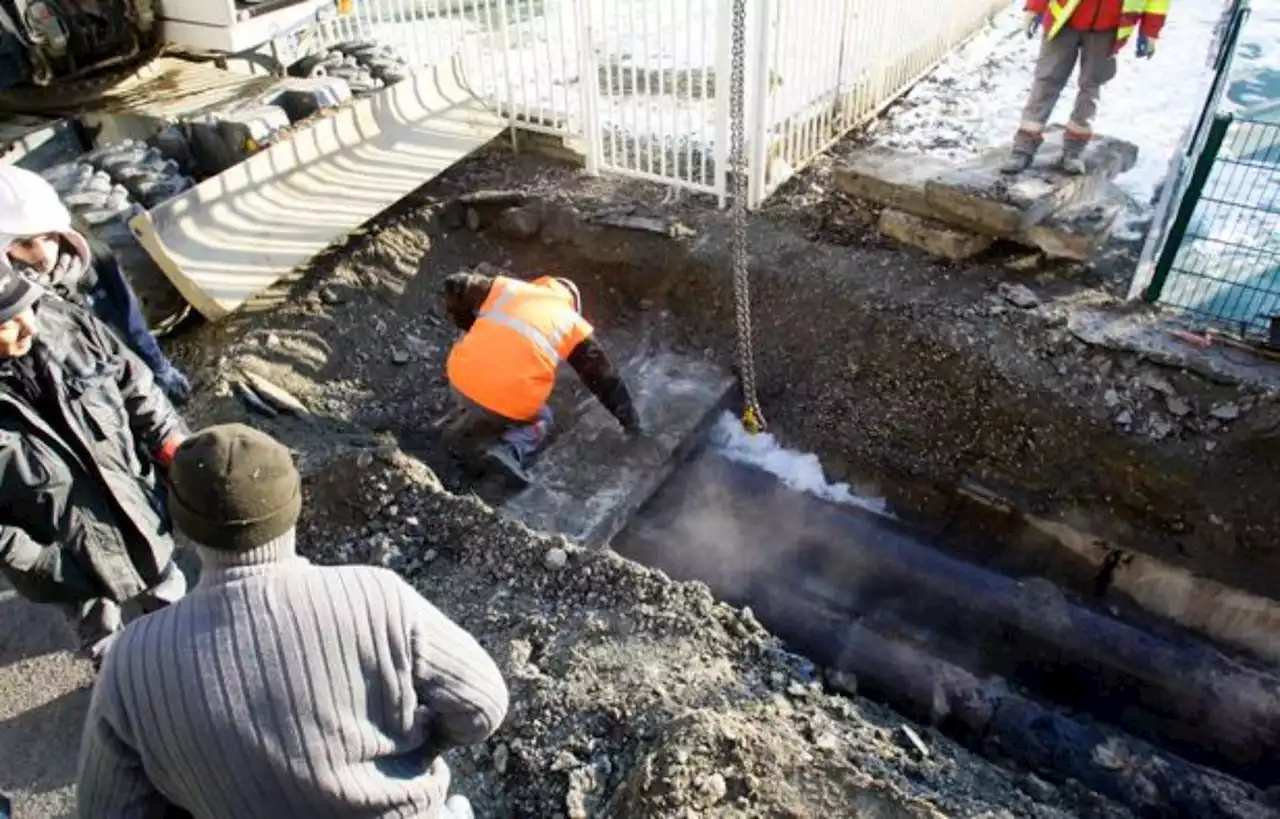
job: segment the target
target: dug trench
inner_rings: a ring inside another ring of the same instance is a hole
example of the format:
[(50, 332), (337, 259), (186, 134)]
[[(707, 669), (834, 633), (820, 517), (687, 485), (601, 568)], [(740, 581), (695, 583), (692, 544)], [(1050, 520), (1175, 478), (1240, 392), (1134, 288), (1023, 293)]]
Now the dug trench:
[[(726, 221), (709, 207), (666, 203), (652, 187), (589, 179), (532, 158), (486, 153), (436, 181), (253, 311), (176, 341), (179, 356), (200, 381), (191, 421), (250, 420), (293, 446), (308, 482), (304, 543), (313, 560), (378, 562), (401, 572), (493, 652), (512, 687), (512, 716), (488, 744), (454, 754), (455, 782), (485, 816), (853, 815), (858, 816), (1269, 816), (1275, 813), (1280, 691), (1273, 672), (1276, 512), (1261, 496), (1275, 479), (1269, 395), (1164, 372), (1197, 407), (1248, 405), (1243, 420), (1216, 431), (1188, 422), (1175, 438), (1140, 440), (1115, 429), (1100, 397), (1115, 385), (1150, 381), (1154, 366), (1113, 351), (1084, 349), (1050, 305), (1018, 310), (992, 294), (1010, 273), (987, 263), (948, 268), (891, 248), (824, 246), (763, 215), (751, 222), (757, 368), (765, 415), (785, 444), (819, 454), (828, 474), (886, 499), (895, 523), (819, 502), (705, 451), (694, 456), (614, 542), (626, 558), (534, 532), (494, 510), (507, 499), (475, 484), (442, 449), (432, 425), (445, 409), (444, 356), (454, 335), (436, 301), (442, 277), (482, 262), (520, 274), (537, 270), (573, 277), (583, 288), (589, 316), (616, 357), (629, 363), (671, 351), (732, 367), (734, 331)], [(295, 395), (307, 411), (262, 415), (237, 399), (235, 381), (248, 369)], [(485, 213), (480, 231), (466, 230), (452, 201), (462, 192), (516, 188), (521, 195)], [(591, 402), (567, 380), (551, 453), (567, 451)], [(879, 700), (919, 720), (913, 727)], [(1084, 298), (1069, 284), (1061, 300)]]

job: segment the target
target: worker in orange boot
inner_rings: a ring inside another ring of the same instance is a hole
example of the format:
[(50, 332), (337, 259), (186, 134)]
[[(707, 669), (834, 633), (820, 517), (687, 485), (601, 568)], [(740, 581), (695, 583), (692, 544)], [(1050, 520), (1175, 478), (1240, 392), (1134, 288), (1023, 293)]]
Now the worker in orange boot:
[(583, 382), (630, 435), (644, 433), (629, 390), (582, 315), (579, 289), (568, 279), (545, 276), (529, 282), (503, 276), (459, 272), (446, 278), (443, 291), (444, 307), (455, 324), (467, 333), (448, 354), (447, 373), (456, 404), (446, 434), (454, 439), (487, 446), (483, 458), (517, 484), (528, 484), (527, 461), (546, 443), (554, 416), (547, 402), (555, 386), (558, 367), (564, 361), (575, 370)]
[(1025, 30), (1029, 39), (1045, 29), (1032, 87), (1010, 155), (1000, 170), (1008, 174), (1019, 174), (1031, 165), (1043, 139), (1043, 131), (1063, 90), (1079, 63), (1078, 91), (1066, 129), (1060, 166), (1069, 173), (1084, 174), (1083, 154), (1093, 134), (1092, 124), (1098, 110), (1101, 88), (1117, 74), (1117, 56), (1136, 32), (1138, 57), (1148, 59), (1154, 56), (1156, 43), (1167, 18), (1170, 0), (1026, 0)]

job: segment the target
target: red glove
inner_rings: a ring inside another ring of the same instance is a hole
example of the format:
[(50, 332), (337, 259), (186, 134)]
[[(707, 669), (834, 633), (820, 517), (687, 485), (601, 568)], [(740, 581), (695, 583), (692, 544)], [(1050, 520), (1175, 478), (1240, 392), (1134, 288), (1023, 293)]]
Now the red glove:
[(157, 448), (153, 454), (154, 460), (163, 467), (167, 468), (171, 465), (177, 450), (186, 438), (180, 435), (174, 435), (167, 439)]

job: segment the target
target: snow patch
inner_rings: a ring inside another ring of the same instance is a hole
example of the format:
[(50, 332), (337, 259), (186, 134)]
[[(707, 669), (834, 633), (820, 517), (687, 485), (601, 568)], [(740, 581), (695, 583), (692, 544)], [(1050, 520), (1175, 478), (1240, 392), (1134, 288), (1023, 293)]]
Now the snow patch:
[(764, 433), (753, 435), (748, 434), (737, 417), (726, 411), (711, 429), (710, 440), (715, 450), (730, 460), (756, 468), (774, 475), (785, 486), (795, 491), (809, 494), (830, 502), (857, 507), (880, 515), (891, 516), (883, 499), (869, 498), (859, 495), (846, 483), (829, 483), (818, 458), (813, 453), (804, 453), (783, 447), (772, 434)]

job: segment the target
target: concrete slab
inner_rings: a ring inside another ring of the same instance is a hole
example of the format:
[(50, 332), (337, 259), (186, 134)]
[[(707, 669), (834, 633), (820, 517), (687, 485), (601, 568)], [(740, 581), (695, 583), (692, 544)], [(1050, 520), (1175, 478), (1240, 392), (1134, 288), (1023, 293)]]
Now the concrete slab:
[(560, 534), (587, 548), (604, 548), (684, 458), (734, 393), (737, 379), (710, 361), (663, 353), (640, 361), (623, 372), (651, 434), (643, 440), (627, 439), (610, 414), (594, 401), (573, 428), (561, 434), (531, 469), (535, 483), (503, 503), (503, 512), (538, 530)]
[(936, 211), (927, 198), (926, 182), (955, 168), (953, 163), (934, 157), (894, 149), (874, 147), (856, 153), (841, 167), (836, 170), (834, 176), (836, 187), (846, 194), (863, 201), (931, 219)]
[(1097, 135), (1085, 153), (1086, 175), (1065, 174), (1057, 165), (1063, 142), (1062, 129), (1049, 131), (1033, 166), (1024, 173), (1014, 176), (1001, 174), (999, 168), (1007, 156), (1007, 148), (993, 150), (969, 164), (950, 170), (926, 181), (926, 193), (936, 219), (979, 229), (992, 237), (1015, 239), (1053, 214), (1093, 194), (1097, 185), (1131, 169), (1136, 162), (1139, 148), (1129, 142)]
[(1111, 236), (1129, 200), (1128, 195), (1117, 185), (1108, 180), (1099, 183), (1093, 195), (1054, 213), (1040, 223), (1029, 228), (1020, 241), (1040, 249), (1049, 257), (1084, 262), (1092, 261)]
[(1092, 346), (1132, 353), (1148, 361), (1173, 368), (1189, 370), (1217, 383), (1244, 386), (1267, 391), (1280, 381), (1280, 364), (1263, 357), (1221, 345), (1199, 346), (1191, 343), (1175, 333), (1191, 331), (1192, 325), (1178, 318), (1164, 315), (1149, 309), (1115, 310), (1081, 308), (1068, 312), (1067, 330), (1081, 341)]
[(882, 234), (902, 243), (922, 249), (932, 254), (958, 261), (970, 258), (991, 246), (996, 241), (993, 237), (974, 233), (931, 219), (887, 207), (881, 214), (877, 227)]
[(314, 122), (287, 139), (130, 221), (142, 244), (187, 301), (207, 319), (215, 321), (236, 310), (329, 246), (498, 135), (508, 124), (470, 93), (456, 61), (436, 66)]

